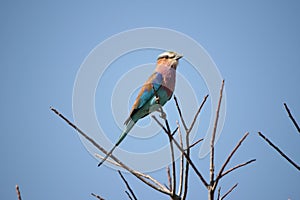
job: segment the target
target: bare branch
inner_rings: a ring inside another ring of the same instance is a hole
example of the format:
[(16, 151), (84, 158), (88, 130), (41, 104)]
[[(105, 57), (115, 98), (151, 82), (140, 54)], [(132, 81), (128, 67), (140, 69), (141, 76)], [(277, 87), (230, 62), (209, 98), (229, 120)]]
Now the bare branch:
[(125, 178), (122, 174), (120, 170), (118, 170), (118, 172), (120, 176), (124, 182), (131, 195), (133, 196), (134, 200), (138, 200), (137, 199), (134, 193), (129, 184)]
[(198, 109), (196, 113), (189, 129), (188, 128), (189, 133), (193, 128), (196, 121), (198, 117), (198, 116), (200, 113), (209, 95), (206, 95), (203, 100)]
[(172, 135), (173, 137), (178, 130), (178, 127), (176, 127), (176, 128), (172, 133)]
[(20, 190), (18, 185), (16, 185), (16, 191), (18, 199), (19, 200), (23, 199), (21, 197), (21, 195)]
[(290, 111), (286, 103), (284, 103), (284, 106), (287, 112), (289, 117), (298, 131), (299, 134), (300, 132), (300, 128), (293, 116)]
[[(135, 173), (137, 175), (149, 180), (155, 184), (157, 186), (162, 189), (168, 191), (166, 190), (170, 190), (165, 187), (165, 186), (160, 183), (155, 179), (149, 175), (145, 174), (142, 173), (132, 169), (133, 173)], [(115, 165), (115, 166), (122, 167), (116, 162), (111, 160), (107, 160), (107, 162), (108, 162)], [(103, 156), (99, 155), (100, 154), (95, 154), (95, 156), (101, 159), (103, 159)]]
[[(191, 124), (190, 128), (188, 128), (186, 124), (182, 114), (181, 109), (178, 102), (177, 98), (174, 94), (174, 99), (180, 118), (185, 130), (186, 134), (186, 154), (185, 152), (181, 153), (183, 154), (187, 161), (185, 167), (185, 173), (184, 180), (182, 184), (184, 188), (182, 200), (185, 200), (187, 195), (188, 182), (189, 166), (189, 165), (191, 161), (189, 157), (190, 157), (190, 148), (195, 145), (201, 141), (203, 141), (201, 139), (196, 142), (190, 146), (189, 141), (189, 134), (193, 128), (196, 121), (207, 99), (208, 95), (205, 96), (200, 106), (197, 111)], [(204, 184), (206, 188), (208, 186), (207, 182), (204, 179), (200, 173), (195, 167), (193, 163), (191, 165), (193, 169)], [(182, 151), (183, 149), (184, 148), (179, 149)], [(177, 147), (179, 146), (177, 145), (176, 145)]]
[[(172, 133), (168, 122), (166, 118), (167, 117), (161, 117), (164, 119), (167, 129), (166, 127), (167, 133), (168, 139), (169, 139), (171, 155), (172, 165), (172, 187), (170, 187), (170, 188), (172, 192), (172, 197), (175, 197), (176, 189), (176, 167), (174, 151), (173, 143), (172, 141), (173, 137), (173, 133), (175, 134), (177, 130), (177, 129)], [(161, 105), (160, 108), (160, 109), (162, 113), (165, 113)], [(158, 95), (157, 98), (159, 99)]]
[(106, 200), (100, 196), (93, 193), (91, 193), (91, 195), (100, 200)]
[(221, 187), (219, 187), (218, 192), (217, 200), (220, 200), (220, 197)]
[(251, 159), (253, 160), (250, 160), (244, 163), (237, 165), (234, 167), (228, 170), (223, 173), (222, 174), (220, 178), (224, 177), (224, 176), (233, 171), (239, 168), (247, 165), (251, 163), (256, 161), (256, 159)]
[[(185, 200), (187, 196), (188, 189), (189, 173), (189, 163), (188, 159), (186, 159), (185, 168), (184, 183), (183, 183), (184, 185), (183, 196), (182, 200)], [(189, 132), (186, 132), (186, 146), (187, 148), (186, 153), (187, 157), (190, 157), (190, 147), (189, 149), (190, 143)], [(183, 152), (182, 154), (184, 155)]]
[(225, 199), (227, 195), (228, 196), (238, 185), (238, 183), (237, 183), (231, 188), (229, 188), (231, 189), (227, 191), (221, 198), (221, 200)]
[(125, 192), (130, 200), (133, 200), (129, 192), (127, 191), (125, 191)]
[[(182, 200), (185, 200), (187, 196), (188, 191), (189, 175), (189, 163), (186, 158), (185, 168), (184, 183), (183, 181), (184, 188), (183, 193)], [(186, 153), (187, 157), (190, 157), (190, 134), (189, 130), (186, 130), (186, 139), (185, 137), (186, 145), (186, 149), (187, 147)], [(179, 106), (178, 107), (179, 109)]]
[(300, 171), (300, 166), (298, 165), (285, 154), (274, 144), (265, 136), (260, 132), (258, 132), (259, 136), (261, 137), (272, 147), (284, 158), (297, 169)]
[(214, 152), (215, 136), (217, 129), (218, 121), (219, 117), (219, 113), (221, 105), (223, 92), (224, 86), (224, 81), (223, 79), (220, 91), (220, 94), (217, 108), (216, 112), (216, 116), (213, 129), (211, 140), (211, 145), (210, 162), (210, 185), (213, 186), (214, 182), (214, 172), (215, 168), (214, 163)]
[(216, 179), (215, 184), (214, 186), (216, 187), (222, 175), (225, 168), (234, 154), (238, 149), (241, 145), (244, 140), (246, 139), (249, 134), (248, 131), (240, 140), (236, 146), (227, 158), (223, 165), (222, 166), (218, 174)]
[[(158, 187), (147, 181), (138, 173), (124, 164), (116, 157), (112, 154), (109, 156), (123, 168), (128, 171), (143, 182), (147, 185), (156, 190), (164, 194), (166, 194), (170, 196), (172, 195), (169, 190), (159, 187)], [(51, 107), (50, 109), (61, 118), (77, 131), (80, 134), (92, 144), (99, 150), (106, 155), (107, 155), (107, 151), (103, 148), (91, 138), (75, 125), (59, 112), (54, 108)]]
[(168, 133), (168, 131), (160, 121), (153, 115), (150, 116), (157, 122), (157, 124), (165, 131), (163, 132)]
[(182, 113), (178, 103), (176, 95), (174, 95), (174, 98), (178, 112), (182, 123), (186, 132), (188, 132), (188, 128), (182, 115)]
[(176, 96), (174, 94), (174, 98), (177, 109), (182, 123), (186, 132), (188, 133), (192, 130), (197, 119), (209, 95), (206, 95), (203, 100), (198, 109), (191, 124), (190, 128), (188, 128), (183, 117), (182, 112), (180, 107)]
[[(113, 160), (111, 159), (107, 159), (107, 162), (113, 164), (114, 165), (122, 168), (122, 166)], [(94, 153), (94, 157), (95, 156), (100, 159), (103, 159), (105, 157), (97, 153)]]
[[(170, 146), (171, 155), (172, 163), (172, 186), (171, 190), (173, 194), (172, 196), (174, 197), (176, 192), (176, 165), (175, 160), (174, 149), (172, 140), (173, 138), (172, 134), (171, 134), (169, 126), (167, 125), (169, 133), (168, 135)], [(167, 122), (166, 124), (168, 124)]]
[[(180, 177), (179, 179), (178, 196), (181, 196), (182, 194), (183, 186), (184, 170), (184, 156), (181, 152), (180, 161), (180, 173), (179, 177)], [(183, 145), (183, 141), (182, 134), (180, 129), (180, 125), (178, 121), (176, 121), (177, 127), (179, 134), (179, 139), (180, 145), (182, 149), (184, 148)]]
[(193, 147), (205, 139), (201, 138), (195, 142), (191, 145), (188, 147), (191, 148)]
[(170, 173), (170, 167), (168, 166), (167, 165), (166, 169), (168, 181), (168, 186), (171, 192), (173, 190), (172, 181), (172, 179)]
[[(204, 178), (195, 165), (188, 155), (185, 153), (184, 149), (182, 149), (178, 143), (172, 136), (171, 134), (172, 139), (174, 143), (181, 152), (185, 157), (187, 161), (188, 163), (189, 161), (189, 163), (193, 169), (204, 185), (206, 188), (208, 185)], [(165, 133), (169, 134), (169, 132), (167, 130), (159, 121), (153, 114), (152, 117), (159, 125), (160, 126), (165, 130)]]

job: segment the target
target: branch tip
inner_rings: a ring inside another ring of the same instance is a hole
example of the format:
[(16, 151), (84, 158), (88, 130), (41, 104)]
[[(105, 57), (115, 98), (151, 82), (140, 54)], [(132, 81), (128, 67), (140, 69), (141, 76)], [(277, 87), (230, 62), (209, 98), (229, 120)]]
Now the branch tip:
[(300, 166), (297, 164), (284, 153), (274, 144), (264, 135), (260, 132), (258, 132), (258, 135), (262, 138), (273, 148), (284, 158), (297, 169), (300, 171)]

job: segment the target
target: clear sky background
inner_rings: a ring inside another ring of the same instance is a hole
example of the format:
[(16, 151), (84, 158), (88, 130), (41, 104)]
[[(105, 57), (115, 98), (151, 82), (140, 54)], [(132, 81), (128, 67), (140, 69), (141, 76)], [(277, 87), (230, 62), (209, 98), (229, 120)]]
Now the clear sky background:
[[(300, 173), (284, 160), (257, 135), (257, 131), (261, 131), (282, 148), (290, 157), (300, 164), (300, 137), (284, 110), (283, 102), (287, 102), (295, 117), (300, 121), (299, 87), (300, 65), (300, 4), (296, 1), (209, 1), (118, 1), (92, 1), (1, 1), (0, 16), (1, 71), (0, 76), (1, 98), (0, 183), (0, 199), (16, 199), (15, 185), (20, 184), (23, 199), (95, 199), (89, 194), (93, 192), (99, 194), (106, 199), (126, 199), (125, 187), (115, 170), (105, 167), (97, 168), (97, 162), (86, 150), (76, 133), (49, 110), (49, 106), (55, 106), (72, 120), (72, 93), (77, 71), (84, 59), (94, 47), (112, 35), (129, 29), (153, 26), (173, 29), (189, 35), (204, 47), (215, 62), (226, 81), (227, 103), (227, 112), (225, 126), (216, 147), (218, 161), (215, 165), (218, 169), (226, 157), (245, 132), (249, 131), (250, 135), (244, 144), (234, 157), (230, 166), (256, 157), (256, 162), (224, 178), (221, 184), (224, 192), (238, 181), (238, 187), (227, 199), (300, 199)], [(144, 185), (130, 175), (125, 175), (140, 199), (170, 199)], [(207, 192), (191, 171), (189, 199), (207, 199)], [(193, 158), (208, 179), (208, 159), (197, 160), (197, 150)], [(150, 174), (167, 184), (165, 169)], [(156, 55), (152, 61), (146, 51), (147, 62), (155, 61)], [(143, 63), (143, 57), (138, 56), (139, 62)], [(203, 90), (199, 97), (204, 95)], [(129, 60), (126, 66), (130, 66)]]

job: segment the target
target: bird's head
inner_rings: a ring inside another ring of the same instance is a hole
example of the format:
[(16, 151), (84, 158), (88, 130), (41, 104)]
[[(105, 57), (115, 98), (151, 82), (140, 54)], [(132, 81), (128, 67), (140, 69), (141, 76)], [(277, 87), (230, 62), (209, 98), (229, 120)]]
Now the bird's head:
[(157, 64), (166, 65), (164, 66), (169, 66), (174, 69), (176, 70), (178, 64), (178, 60), (183, 57), (183, 56), (175, 52), (169, 51), (167, 51), (163, 53), (158, 56), (157, 60)]

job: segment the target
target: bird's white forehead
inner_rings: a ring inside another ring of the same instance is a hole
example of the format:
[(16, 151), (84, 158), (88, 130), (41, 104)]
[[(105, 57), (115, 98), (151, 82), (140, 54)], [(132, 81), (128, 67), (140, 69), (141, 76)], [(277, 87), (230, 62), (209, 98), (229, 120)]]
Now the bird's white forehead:
[(172, 57), (173, 56), (177, 54), (175, 52), (167, 51), (162, 53), (158, 56), (158, 59), (166, 56)]

